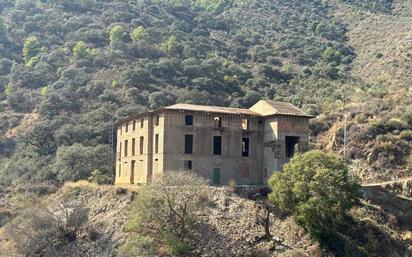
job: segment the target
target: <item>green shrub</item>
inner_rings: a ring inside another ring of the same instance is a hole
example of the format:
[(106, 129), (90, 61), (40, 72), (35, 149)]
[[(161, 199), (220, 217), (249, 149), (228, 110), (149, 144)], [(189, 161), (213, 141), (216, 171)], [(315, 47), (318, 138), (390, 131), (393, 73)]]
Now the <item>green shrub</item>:
[(269, 184), (273, 191), (269, 196), (269, 200), (278, 206), (281, 210), (293, 213), (296, 222), (306, 230), (313, 238), (321, 240), (327, 240), (344, 220), (346, 216), (346, 212), (358, 202), (359, 193), (358, 191), (359, 185), (349, 177), (347, 168), (343, 161), (334, 155), (315, 150), (297, 156), (292, 159), (290, 163), (286, 164), (283, 172), (274, 174), (270, 179)]
[(183, 254), (187, 253), (190, 248), (190, 245), (186, 242), (182, 240), (179, 236), (171, 232), (165, 232), (163, 236), (165, 242), (168, 247), (173, 255), (178, 257), (182, 256), (186, 256)]
[(137, 43), (138, 41), (146, 39), (148, 36), (148, 34), (143, 26), (139, 26), (135, 28), (134, 28), (130, 34), (130, 37), (134, 43)]
[[(111, 173), (112, 167), (110, 160), (110, 149), (106, 146), (101, 145), (94, 147), (88, 147), (81, 144), (74, 144), (70, 146), (62, 146), (57, 150), (55, 166), (56, 170), (58, 170), (58, 177), (61, 182), (70, 181), (75, 181), (87, 179), (91, 176), (94, 179), (100, 180), (108, 180), (113, 178), (113, 174)], [(97, 169), (100, 174), (96, 173), (91, 173)], [(107, 177), (103, 179), (103, 175)]]
[(99, 170), (96, 170), (92, 171), (90, 176), (88, 179), (88, 181), (93, 183), (100, 184), (109, 184), (113, 183), (113, 176), (110, 176)]
[(128, 238), (125, 244), (122, 245), (119, 249), (117, 253), (117, 257), (143, 257), (141, 256), (149, 257), (153, 257), (157, 256), (155, 253), (154, 248), (154, 244), (153, 239), (148, 238), (150, 237), (143, 236), (136, 234), (131, 234)]
[(403, 121), (407, 122), (409, 127), (412, 127), (412, 110), (410, 109), (407, 109), (404, 113), (403, 111), (402, 117), (401, 115)]
[(384, 124), (390, 129), (396, 129), (400, 130), (405, 128), (407, 127), (407, 123), (401, 119), (397, 118), (391, 118)]
[(412, 141), (412, 130), (405, 130), (401, 132), (399, 136), (401, 137), (399, 138), (405, 140), (409, 141)]
[(123, 40), (125, 36), (126, 32), (123, 26), (119, 25), (114, 25), (110, 31), (109, 36), (111, 46), (114, 42), (118, 42), (123, 41)]
[(34, 36), (31, 36), (27, 38), (26, 39), (24, 42), (23, 51), (23, 55), (26, 61), (30, 61), (28, 60), (33, 57), (39, 53), (41, 46), (41, 45), (38, 39)]

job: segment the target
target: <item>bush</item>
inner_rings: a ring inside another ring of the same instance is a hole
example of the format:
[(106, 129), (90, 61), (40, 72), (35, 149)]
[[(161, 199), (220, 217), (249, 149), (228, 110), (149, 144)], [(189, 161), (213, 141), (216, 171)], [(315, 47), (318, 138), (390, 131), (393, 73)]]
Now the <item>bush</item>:
[(133, 234), (127, 239), (126, 243), (121, 246), (118, 251), (117, 256), (118, 257), (139, 257), (143, 256), (150, 257), (155, 257), (154, 245), (153, 240), (148, 237), (135, 234)]
[(99, 170), (95, 170), (91, 172), (91, 176), (87, 180), (93, 183), (100, 184), (109, 184), (113, 183), (113, 176), (109, 176), (109, 175), (103, 173), (103, 172)]
[[(189, 248), (188, 240), (192, 234), (193, 230), (193, 225), (197, 218), (196, 214), (203, 202), (205, 196), (204, 189), (207, 185), (206, 181), (192, 173), (184, 172), (171, 172), (165, 174), (162, 178), (158, 178), (151, 183), (139, 189), (137, 196), (132, 205), (129, 220), (126, 226), (127, 230), (136, 236), (143, 234), (147, 236), (151, 236), (155, 239), (153, 243), (155, 245), (167, 246), (168, 251), (175, 256), (182, 256)], [(130, 256), (134, 256), (137, 247), (140, 251), (146, 250), (138, 248), (143, 246), (135, 245), (129, 241), (135, 238), (134, 236), (122, 246), (121, 256), (126, 256), (130, 253)], [(131, 250), (135, 252), (129, 252)]]
[(61, 204), (55, 209), (44, 208), (43, 206), (36, 206), (25, 209), (22, 214), (15, 218), (6, 231), (6, 236), (16, 244), (17, 251), (24, 256), (60, 256), (59, 249), (64, 246), (72, 242), (76, 241), (78, 235), (81, 227), (88, 221), (88, 209), (81, 206), (70, 206), (65, 204)]
[(199, 200), (204, 194), (204, 187), (208, 184), (204, 180), (193, 173), (181, 172), (171, 172), (143, 187), (138, 192), (138, 196), (132, 207), (133, 218), (129, 224), (136, 228), (140, 226), (144, 226), (150, 223), (162, 230), (166, 228), (172, 231), (182, 239), (185, 239), (188, 235), (191, 223), (195, 218), (195, 212), (198, 208)]
[(402, 131), (399, 136), (401, 137), (399, 138), (405, 140), (409, 141), (412, 141), (412, 131), (410, 130), (404, 130), (406, 131)]
[(386, 126), (390, 129), (394, 130), (396, 129), (400, 130), (405, 128), (407, 127), (407, 123), (404, 121), (398, 118), (391, 118), (386, 122)]
[(190, 248), (190, 245), (186, 242), (181, 239), (180, 236), (172, 232), (165, 232), (163, 236), (164, 239), (166, 244), (170, 249), (171, 253), (175, 256), (184, 256), (184, 254), (188, 252)]
[(410, 153), (406, 159), (406, 163), (408, 170), (412, 171), (412, 153)]
[(278, 206), (281, 210), (293, 213), (297, 223), (305, 229), (313, 238), (321, 240), (327, 240), (330, 235), (334, 233), (346, 216), (346, 212), (358, 202), (359, 192), (359, 185), (349, 177), (347, 168), (343, 161), (334, 155), (315, 150), (294, 157), (291, 162), (285, 165), (284, 172), (275, 174), (269, 179), (269, 184), (273, 191), (269, 196), (269, 200)]

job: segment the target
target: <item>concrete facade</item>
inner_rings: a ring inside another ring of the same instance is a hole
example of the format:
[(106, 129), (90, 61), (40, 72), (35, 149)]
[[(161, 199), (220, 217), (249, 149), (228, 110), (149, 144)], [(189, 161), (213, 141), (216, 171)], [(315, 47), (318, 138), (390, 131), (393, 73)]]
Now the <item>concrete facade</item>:
[(233, 179), (238, 184), (260, 184), (265, 183), (271, 174), (282, 169), (296, 151), (304, 151), (308, 149), (309, 120), (311, 116), (307, 115), (292, 105), (287, 103), (260, 101), (249, 109), (229, 108), (221, 107), (178, 104), (150, 112), (139, 114), (119, 122), (117, 132), (116, 184), (143, 184), (167, 172), (185, 170), (196, 173), (214, 184), (226, 184)]

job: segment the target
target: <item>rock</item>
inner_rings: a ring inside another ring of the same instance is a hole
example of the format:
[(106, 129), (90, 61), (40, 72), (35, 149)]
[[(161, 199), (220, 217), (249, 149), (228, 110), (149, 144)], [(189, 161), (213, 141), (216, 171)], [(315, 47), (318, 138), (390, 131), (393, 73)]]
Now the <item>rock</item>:
[(275, 247), (275, 251), (284, 251), (288, 248), (286, 246), (282, 245), (278, 245), (276, 246)]
[(125, 188), (120, 188), (120, 187), (116, 189), (116, 193), (117, 195), (126, 194), (128, 190)]

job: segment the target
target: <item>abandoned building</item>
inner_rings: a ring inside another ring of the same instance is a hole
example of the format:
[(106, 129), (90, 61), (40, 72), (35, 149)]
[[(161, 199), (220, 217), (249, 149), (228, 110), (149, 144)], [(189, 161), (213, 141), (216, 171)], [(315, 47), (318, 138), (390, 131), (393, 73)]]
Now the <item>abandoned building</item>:
[(312, 116), (306, 114), (290, 103), (278, 102), (272, 102), (261, 100), (249, 109), (232, 108), (183, 104), (177, 104), (153, 111), (139, 114), (120, 121), (117, 130), (116, 184), (143, 184), (164, 173), (172, 171), (183, 171), (194, 172), (207, 179), (214, 184), (226, 184), (233, 179), (238, 184), (259, 184), (266, 183), (271, 174), (282, 169), (283, 165), (289, 161), (296, 151), (304, 151), (308, 149), (309, 120)]

